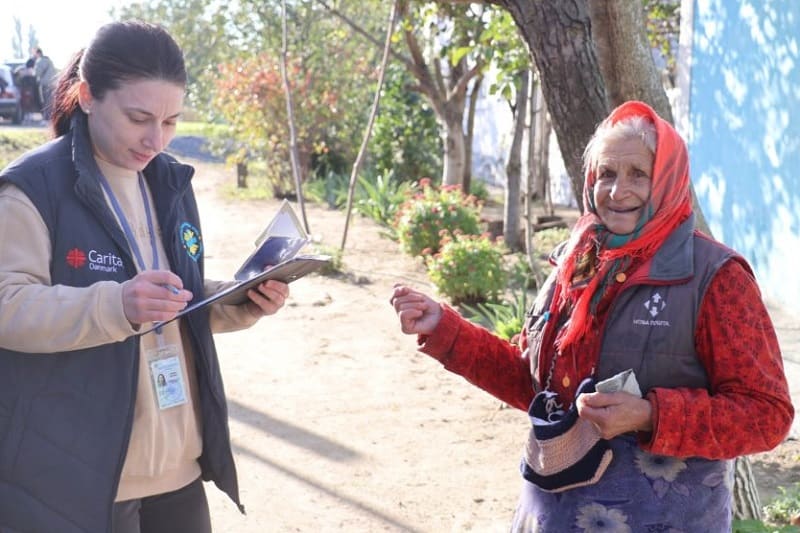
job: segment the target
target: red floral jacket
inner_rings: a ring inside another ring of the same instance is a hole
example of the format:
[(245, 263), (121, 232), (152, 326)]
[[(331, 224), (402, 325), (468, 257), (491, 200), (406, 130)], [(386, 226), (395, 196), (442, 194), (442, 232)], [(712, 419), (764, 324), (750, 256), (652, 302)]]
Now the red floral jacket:
[[(640, 446), (651, 453), (681, 457), (730, 458), (772, 449), (780, 443), (789, 431), (794, 414), (777, 337), (756, 283), (742, 265), (735, 261), (727, 261), (710, 283), (702, 302), (695, 332), (696, 349), (709, 377), (710, 389), (656, 388), (646, 393), (646, 398), (653, 407), (654, 431), (640, 436)], [(418, 336), (419, 350), (437, 359), (448, 369), (512, 406), (526, 411), (534, 395), (529, 361), (525, 352), (526, 335), (521, 335), (519, 346), (500, 339), (487, 330), (466, 320), (450, 307), (444, 305), (442, 318), (433, 334)], [(581, 376), (589, 376), (597, 361), (573, 355), (557, 359), (551, 388), (563, 398), (573, 398)], [(581, 350), (581, 353), (595, 353), (595, 350)]]

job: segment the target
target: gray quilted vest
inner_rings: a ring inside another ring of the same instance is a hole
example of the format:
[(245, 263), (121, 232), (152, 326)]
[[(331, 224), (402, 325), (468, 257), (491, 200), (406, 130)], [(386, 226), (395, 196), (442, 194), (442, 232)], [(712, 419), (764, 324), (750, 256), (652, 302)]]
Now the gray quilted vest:
[[(672, 233), (652, 259), (631, 273), (609, 310), (609, 316), (602, 332), (600, 354), (595, 376), (598, 382), (629, 368), (634, 370), (643, 394), (655, 387), (675, 387), (708, 388), (708, 377), (695, 351), (695, 333), (698, 313), (708, 284), (722, 265), (730, 259), (738, 259), (749, 272), (749, 267), (743, 259), (731, 249), (694, 231), (694, 217), (690, 217)], [(543, 322), (539, 319), (549, 307), (554, 285), (554, 272), (544, 285), (532, 307), (527, 321), (529, 348), (536, 357), (531, 357), (531, 369), (537, 391), (547, 376), (539, 372), (538, 364)]]

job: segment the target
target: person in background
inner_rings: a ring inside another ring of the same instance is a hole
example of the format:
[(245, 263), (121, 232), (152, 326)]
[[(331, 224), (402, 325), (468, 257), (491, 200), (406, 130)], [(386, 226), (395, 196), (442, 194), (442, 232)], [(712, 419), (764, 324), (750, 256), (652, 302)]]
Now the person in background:
[(24, 122), (28, 122), (29, 118), (32, 113), (38, 113), (42, 111), (41, 100), (41, 96), (35, 72), (35, 58), (29, 58), (26, 62), (24, 66), (20, 66), (15, 72), (16, 83), (20, 91), (20, 103), (24, 116)]
[(19, 79), (25, 76), (35, 76), (35, 58), (32, 57), (26, 60), (25, 64), (21, 65), (14, 70), (15, 83), (19, 83)]
[[(461, 318), (456, 311), (405, 285), (395, 286), (391, 299), (403, 332), (417, 335), (419, 350), (439, 360), (444, 367), (530, 415), (532, 426), (522, 452), (523, 487), (511, 531), (683, 531), (730, 532), (732, 519), (733, 458), (777, 447), (788, 432), (794, 415), (777, 339), (751, 268), (738, 253), (694, 229), (687, 150), (676, 131), (643, 102), (628, 102), (615, 109), (597, 129), (584, 154), (586, 212), (577, 221), (568, 240), (551, 257), (556, 267), (538, 294), (516, 346)], [(625, 378), (635, 386), (605, 389), (609, 381), (623, 383)]]
[(34, 68), (39, 87), (39, 91), (40, 95), (39, 100), (42, 109), (42, 113), (44, 120), (49, 121), (52, 110), (54, 86), (58, 73), (49, 57), (44, 55), (41, 48), (36, 48), (34, 52), (35, 63)]
[[(187, 77), (182, 52), (170, 35), (159, 26), (129, 20), (101, 26), (89, 45), (72, 59), (59, 81), (52, 110), (53, 140), (15, 160), (0, 173), (0, 250), (0, 438), (0, 530), (36, 533), (205, 533), (212, 531), (203, 480), (212, 481), (242, 509), (229, 436), (225, 395), (212, 333), (243, 329), (280, 310), (290, 293), (287, 284), (271, 280), (248, 292), (249, 300), (241, 305), (211, 305), (184, 315), (150, 332), (154, 322), (171, 321), (186, 305), (228, 285), (204, 279), (204, 255), (200, 219), (191, 183), (194, 169), (161, 152), (173, 138), (182, 110)], [(159, 390), (159, 376), (168, 376), (168, 386)]]

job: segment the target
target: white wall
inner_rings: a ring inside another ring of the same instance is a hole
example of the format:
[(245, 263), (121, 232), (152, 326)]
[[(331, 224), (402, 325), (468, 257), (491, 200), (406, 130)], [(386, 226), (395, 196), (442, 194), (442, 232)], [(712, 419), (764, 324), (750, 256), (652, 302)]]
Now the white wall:
[[(513, 135), (513, 116), (509, 106), (501, 97), (489, 95), (485, 88), (488, 84), (484, 83), (476, 108), (475, 126), (473, 144), (472, 174), (474, 179), (479, 179), (494, 186), (505, 187), (507, 181), (505, 167)], [(554, 204), (566, 206), (577, 207), (568, 176), (558, 146), (555, 134), (551, 134), (549, 164), (551, 179), (550, 193)], [(527, 163), (527, 152), (523, 149), (523, 165)]]

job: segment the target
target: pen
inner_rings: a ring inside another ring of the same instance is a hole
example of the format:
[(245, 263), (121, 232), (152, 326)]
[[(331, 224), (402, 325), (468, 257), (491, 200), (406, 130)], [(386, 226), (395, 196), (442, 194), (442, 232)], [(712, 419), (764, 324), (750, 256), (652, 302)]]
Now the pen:
[(180, 292), (180, 290), (174, 286), (170, 284), (164, 284), (166, 285), (162, 285), (175, 295), (179, 294)]

